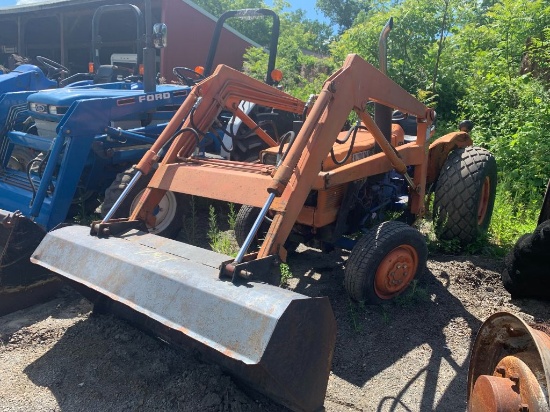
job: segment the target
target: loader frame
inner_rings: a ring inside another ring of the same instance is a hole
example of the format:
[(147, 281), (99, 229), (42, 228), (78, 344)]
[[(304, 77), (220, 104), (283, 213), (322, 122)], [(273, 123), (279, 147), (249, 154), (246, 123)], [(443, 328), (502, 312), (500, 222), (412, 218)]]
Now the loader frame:
[[(435, 113), (417, 100), (371, 65), (356, 55), (349, 55), (342, 68), (328, 79), (296, 138), (279, 167), (194, 158), (195, 133), (209, 130), (221, 110), (229, 110), (252, 126), (256, 127), (238, 108), (239, 101), (245, 100), (298, 113), (305, 108), (287, 95), (224, 66), (219, 66), (214, 75), (197, 85), (170, 123), (139, 164), (138, 169), (144, 174), (148, 174), (158, 158), (155, 153), (177, 134), (169, 150), (155, 172), (147, 190), (129, 220), (140, 220), (154, 225), (153, 209), (167, 190), (260, 207), (264, 206), (268, 193), (274, 196), (270, 209), (273, 214), (272, 222), (256, 259), (277, 255), (284, 261), (287, 254), (283, 246), (296, 221), (311, 190), (326, 190), (373, 175), (395, 170), (404, 176), (410, 186), (410, 212), (416, 216), (423, 216), (429, 156), (427, 140)], [(321, 172), (321, 165), (328, 155), (351, 111), (356, 113), (383, 151), (326, 172)], [(385, 138), (372, 118), (366, 111), (366, 106), (372, 100), (417, 117), (417, 132), (416, 141), (395, 148)], [(204, 186), (204, 181), (221, 182), (229, 180), (226, 188)], [(408, 166), (414, 166), (414, 175), (409, 177)]]

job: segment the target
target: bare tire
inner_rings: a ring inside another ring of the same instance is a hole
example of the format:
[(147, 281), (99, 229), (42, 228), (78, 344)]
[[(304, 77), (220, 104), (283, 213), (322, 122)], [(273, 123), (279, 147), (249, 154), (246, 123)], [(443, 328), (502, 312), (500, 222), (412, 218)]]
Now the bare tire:
[[(254, 224), (260, 212), (260, 208), (254, 207), (247, 205), (242, 205), (237, 215), (235, 226), (235, 237), (239, 246), (243, 245)], [(259, 228), (248, 250), (250, 252), (259, 248), (269, 228), (268, 222), (264, 219)], [(287, 240), (284, 246), (287, 252), (294, 252), (299, 243), (293, 241)]]
[(344, 283), (346, 290), (352, 299), (369, 304), (378, 304), (386, 302), (404, 292), (414, 279), (420, 279), (425, 269), (428, 251), (424, 237), (415, 229), (401, 222), (395, 221), (388, 221), (378, 225), (365, 234), (356, 244), (352, 250), (346, 265)]
[(496, 193), (497, 173), (496, 160), (490, 152), (482, 148), (476, 147), (468, 147), (461, 149), (457, 149), (450, 153), (440, 173), (436, 186), (434, 200), (434, 219), (436, 235), (440, 240), (459, 240), (461, 245), (465, 245), (474, 241), (487, 231), (492, 215)]
[[(182, 198), (172, 192), (168, 191), (155, 209), (154, 213), (157, 219), (155, 227), (149, 228), (149, 233), (171, 238), (176, 237), (183, 225), (182, 212), (183, 205)], [(100, 213), (104, 217), (115, 203), (136, 173), (135, 168), (131, 168), (118, 174), (116, 178), (106, 191), (104, 201), (100, 207)], [(147, 176), (142, 176), (118, 208), (113, 217), (116, 218), (128, 217), (135, 208), (150, 180), (152, 175)]]
[[(242, 205), (236, 217), (235, 228), (235, 237), (239, 246), (243, 245), (255, 222), (261, 209), (247, 205)], [(261, 225), (248, 250), (251, 251), (257, 249), (263, 240), (264, 236), (270, 226), (264, 221)]]

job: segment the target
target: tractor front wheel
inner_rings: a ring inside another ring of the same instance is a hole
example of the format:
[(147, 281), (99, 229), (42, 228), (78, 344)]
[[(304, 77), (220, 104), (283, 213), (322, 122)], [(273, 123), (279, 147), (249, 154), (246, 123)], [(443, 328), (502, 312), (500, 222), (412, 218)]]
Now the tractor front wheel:
[[(182, 211), (183, 203), (182, 199), (172, 192), (167, 191), (154, 212), (156, 219), (156, 226), (149, 228), (149, 233), (170, 238), (174, 238), (179, 232), (183, 224)], [(106, 191), (104, 201), (100, 207), (101, 215), (104, 217), (115, 203), (136, 173), (135, 168), (131, 168), (118, 174), (115, 180)], [(141, 177), (115, 212), (113, 218), (129, 217), (137, 205), (151, 178), (152, 174), (148, 176), (141, 176)]]
[(434, 200), (434, 215), (436, 235), (443, 240), (449, 240), (458, 239), (463, 246), (475, 241), (478, 237), (487, 231), (491, 219), (496, 193), (497, 173), (496, 160), (490, 152), (480, 147), (466, 147), (450, 153), (440, 173), (436, 186)]
[(344, 282), (347, 292), (354, 300), (370, 304), (378, 304), (386, 302), (405, 291), (414, 279), (419, 279), (423, 273), (426, 265), (428, 251), (424, 237), (415, 229), (401, 222), (395, 221), (388, 221), (380, 224), (373, 228), (360, 239), (353, 248), (346, 265)]

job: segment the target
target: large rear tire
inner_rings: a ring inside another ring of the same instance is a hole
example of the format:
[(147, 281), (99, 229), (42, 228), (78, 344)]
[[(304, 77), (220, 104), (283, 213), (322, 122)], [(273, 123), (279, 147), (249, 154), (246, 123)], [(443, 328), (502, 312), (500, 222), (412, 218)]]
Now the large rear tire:
[(436, 186), (434, 200), (434, 219), (436, 235), (440, 240), (450, 240), (457, 239), (462, 246), (472, 243), (486, 232), (489, 226), (493, 210), (496, 192), (497, 174), (496, 160), (490, 152), (480, 147), (466, 147), (450, 153), (440, 173)]
[(404, 292), (414, 279), (420, 279), (425, 269), (428, 251), (425, 240), (420, 232), (404, 223), (396, 221), (388, 221), (380, 224), (373, 228), (360, 239), (353, 248), (346, 264), (344, 283), (346, 290), (352, 299), (369, 304), (378, 304), (386, 302)]
[[(155, 227), (150, 227), (148, 232), (157, 235), (172, 238), (176, 237), (182, 227), (183, 223), (182, 213), (183, 211), (183, 198), (168, 190), (155, 210), (155, 214), (157, 219)], [(135, 168), (131, 168), (118, 174), (116, 178), (106, 191), (104, 201), (100, 207), (100, 212), (103, 217), (108, 213), (136, 173)], [(127, 217), (131, 215), (148, 184), (153, 174), (150, 175), (141, 177), (114, 214), (113, 218)]]

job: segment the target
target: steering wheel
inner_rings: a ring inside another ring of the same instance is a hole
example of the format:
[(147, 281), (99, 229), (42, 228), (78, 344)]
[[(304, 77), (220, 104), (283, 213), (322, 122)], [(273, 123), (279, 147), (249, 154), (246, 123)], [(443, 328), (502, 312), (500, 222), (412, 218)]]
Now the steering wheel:
[[(192, 69), (185, 67), (173, 67), (173, 74), (187, 85), (191, 87), (201, 80), (205, 79), (205, 76), (199, 73)], [(187, 75), (187, 76), (182, 73), (187, 73), (191, 74), (191, 77)]]
[(67, 74), (69, 73), (69, 69), (59, 63), (56, 62), (46, 58), (42, 56), (36, 56), (36, 59), (47, 68), (48, 73), (47, 74), (49, 78), (58, 77), (62, 74)]

